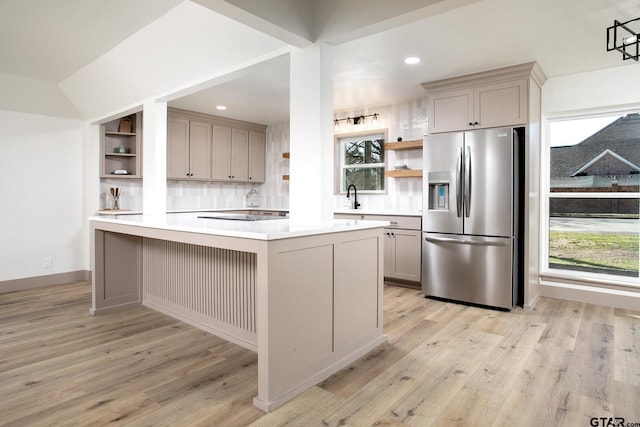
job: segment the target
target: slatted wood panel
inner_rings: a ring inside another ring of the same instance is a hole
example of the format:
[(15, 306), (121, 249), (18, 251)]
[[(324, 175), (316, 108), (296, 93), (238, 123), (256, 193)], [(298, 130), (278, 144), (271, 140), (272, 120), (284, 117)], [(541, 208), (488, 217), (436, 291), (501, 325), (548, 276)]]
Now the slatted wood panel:
[(256, 254), (161, 240), (145, 238), (143, 242), (143, 301), (149, 305), (183, 320), (192, 321), (196, 326), (200, 325), (222, 331), (256, 345)]

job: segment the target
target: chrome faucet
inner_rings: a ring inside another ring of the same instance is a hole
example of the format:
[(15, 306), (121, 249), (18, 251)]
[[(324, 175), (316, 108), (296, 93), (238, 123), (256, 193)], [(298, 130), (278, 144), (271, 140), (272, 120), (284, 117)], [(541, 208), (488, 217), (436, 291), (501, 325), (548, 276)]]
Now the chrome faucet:
[(354, 184), (350, 184), (347, 189), (347, 196), (346, 194), (347, 199), (350, 199), (350, 191), (352, 187), (354, 191), (354, 198), (353, 209), (359, 209), (357, 208), (361, 205), (360, 204), (357, 200), (357, 189), (355, 185)]

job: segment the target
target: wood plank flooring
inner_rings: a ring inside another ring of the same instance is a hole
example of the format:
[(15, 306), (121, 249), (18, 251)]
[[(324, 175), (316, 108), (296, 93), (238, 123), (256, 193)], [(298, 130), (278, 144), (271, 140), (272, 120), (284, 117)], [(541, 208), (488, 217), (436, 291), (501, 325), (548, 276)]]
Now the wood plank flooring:
[(507, 313), (425, 299), (414, 289), (385, 286), (385, 331), (389, 342), (268, 415), (252, 406), (252, 399), (257, 393), (257, 355), (143, 306), (94, 318), (89, 315), (90, 284), (78, 283), (0, 294), (0, 426), (104, 425), (149, 426), (450, 426), (589, 426), (591, 417), (624, 417), (626, 423), (640, 423), (640, 313), (542, 297), (534, 311), (518, 309)]

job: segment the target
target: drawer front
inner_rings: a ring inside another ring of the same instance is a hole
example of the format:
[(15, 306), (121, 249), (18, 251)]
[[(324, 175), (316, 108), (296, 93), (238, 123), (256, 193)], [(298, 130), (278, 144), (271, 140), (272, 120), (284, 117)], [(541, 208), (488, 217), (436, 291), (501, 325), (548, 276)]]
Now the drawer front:
[(357, 214), (349, 214), (338, 213), (334, 214), (334, 219), (349, 219), (360, 220), (383, 221), (387, 221), (391, 224), (385, 228), (395, 228), (415, 230), (421, 230), (421, 224), (422, 218), (419, 216), (407, 216), (385, 215)]
[(390, 225), (386, 228), (395, 228), (415, 230), (421, 230), (421, 217), (405, 216), (394, 216), (372, 215), (365, 215), (365, 219), (368, 220), (389, 221)]

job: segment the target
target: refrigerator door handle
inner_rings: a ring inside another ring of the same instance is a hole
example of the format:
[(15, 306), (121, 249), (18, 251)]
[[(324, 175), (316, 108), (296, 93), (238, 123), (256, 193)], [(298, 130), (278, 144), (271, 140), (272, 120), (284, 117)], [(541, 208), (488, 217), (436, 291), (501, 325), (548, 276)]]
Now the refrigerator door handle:
[(457, 217), (461, 217), (462, 203), (463, 194), (461, 190), (462, 180), (462, 155), (463, 155), (462, 151), (462, 147), (460, 147), (457, 154), (456, 169), (456, 197)]
[(468, 218), (470, 215), (471, 189), (472, 182), (471, 177), (471, 160), (470, 147), (465, 145), (464, 150), (464, 206), (465, 216)]
[(504, 241), (485, 241), (469, 240), (449, 238), (435, 237), (425, 237), (425, 240), (432, 243), (449, 243), (470, 245), (481, 246), (507, 246), (508, 242)]

